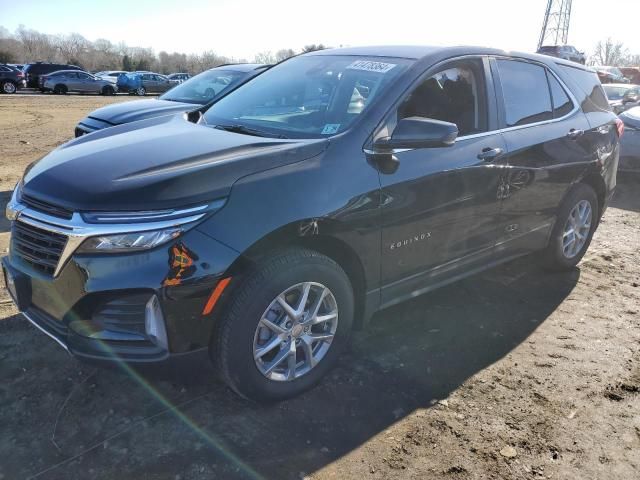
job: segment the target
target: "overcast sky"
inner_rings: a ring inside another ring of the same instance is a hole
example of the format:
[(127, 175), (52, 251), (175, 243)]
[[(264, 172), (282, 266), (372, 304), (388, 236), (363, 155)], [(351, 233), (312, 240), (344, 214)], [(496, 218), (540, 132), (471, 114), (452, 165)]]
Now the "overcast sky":
[[(299, 49), (306, 44), (317, 43), (333, 46), (347, 45), (416, 44), (454, 45), (469, 44), (496, 47), (510, 50), (533, 51), (537, 45), (547, 0), (395, 0), (389, 1), (307, 0), (0, 0), (0, 24), (13, 32), (20, 24), (50, 34), (77, 32), (89, 39), (106, 38), (115, 43), (123, 41), (130, 46), (152, 47), (156, 51), (198, 53), (207, 50), (237, 58), (252, 59), (256, 52), (286, 48)], [(598, 40), (610, 37), (624, 42), (631, 52), (640, 53), (640, 0), (574, 0), (569, 42), (590, 54)]]

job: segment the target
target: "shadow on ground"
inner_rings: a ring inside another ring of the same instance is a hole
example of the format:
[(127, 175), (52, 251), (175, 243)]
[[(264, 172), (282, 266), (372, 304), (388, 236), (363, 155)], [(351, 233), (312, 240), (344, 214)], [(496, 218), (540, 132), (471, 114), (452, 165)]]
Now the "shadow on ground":
[(444, 398), (468, 378), (504, 356), (522, 342), (555, 310), (577, 284), (580, 271), (552, 275), (538, 270), (531, 259), (524, 259), (463, 281), (378, 314), (367, 331), (356, 334), (351, 351), (342, 357), (341, 366), (329, 375), (319, 387), (294, 400), (271, 406), (257, 406), (238, 398), (212, 379), (212, 372), (206, 361), (192, 361), (176, 370), (160, 372), (97, 368), (76, 361), (17, 316), (0, 323), (0, 437), (0, 472), (6, 478), (146, 478), (259, 478), (296, 479), (319, 469), (356, 448), (418, 408), (428, 408), (437, 399)]
[(616, 208), (636, 212), (640, 212), (640, 203), (638, 195), (638, 191), (640, 191), (640, 173), (630, 172), (618, 172), (616, 191), (614, 196), (611, 201), (610, 206)]

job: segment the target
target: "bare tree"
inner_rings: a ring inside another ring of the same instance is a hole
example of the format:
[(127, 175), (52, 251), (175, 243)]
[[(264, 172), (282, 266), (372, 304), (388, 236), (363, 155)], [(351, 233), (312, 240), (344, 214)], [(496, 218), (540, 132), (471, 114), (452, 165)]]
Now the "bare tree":
[(628, 55), (628, 51), (622, 42), (614, 42), (610, 36), (604, 41), (599, 41), (596, 46), (594, 53), (590, 60), (591, 65), (614, 66), (618, 66), (624, 63)]
[(303, 47), (302, 52), (302, 53), (306, 53), (321, 50), (328, 48), (322, 44), (311, 44)]
[(289, 48), (290, 49), (281, 49), (276, 52), (275, 57), (276, 61), (279, 62), (296, 55), (295, 51), (294, 50)]
[(264, 51), (256, 54), (254, 58), (254, 63), (265, 64), (269, 65), (277, 63), (277, 59), (271, 51)]
[[(53, 36), (20, 25), (13, 34), (0, 25), (0, 61), (22, 63), (38, 61), (52, 61), (74, 63), (92, 71), (103, 70), (152, 70), (164, 73), (185, 72), (196, 74), (219, 65), (237, 62), (233, 58), (218, 54), (212, 51), (207, 51), (200, 54), (170, 53), (162, 50), (157, 56), (151, 48), (131, 47), (122, 42), (114, 44), (107, 39), (98, 39), (92, 42), (76, 33)], [(290, 48), (284, 48), (275, 52), (263, 51), (255, 55), (255, 63), (274, 64), (295, 55), (296, 51)], [(303, 53), (327, 48), (322, 44), (311, 44), (304, 47)], [(239, 63), (246, 63), (247, 59), (241, 59)]]

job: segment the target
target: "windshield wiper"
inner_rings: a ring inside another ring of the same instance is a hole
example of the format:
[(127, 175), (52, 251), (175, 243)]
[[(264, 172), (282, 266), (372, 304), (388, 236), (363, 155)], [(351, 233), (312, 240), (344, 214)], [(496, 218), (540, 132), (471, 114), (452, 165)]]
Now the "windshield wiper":
[(248, 127), (238, 124), (233, 124), (231, 125), (215, 125), (214, 128), (231, 132), (255, 136), (271, 138), (277, 138), (284, 139), (289, 138), (284, 135), (278, 134), (274, 134), (256, 129)]

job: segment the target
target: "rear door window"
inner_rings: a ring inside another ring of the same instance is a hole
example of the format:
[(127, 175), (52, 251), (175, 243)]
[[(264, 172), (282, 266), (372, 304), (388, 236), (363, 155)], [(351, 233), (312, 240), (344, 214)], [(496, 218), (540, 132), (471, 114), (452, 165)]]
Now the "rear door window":
[(503, 94), (505, 113), (505, 122), (507, 127), (520, 126), (553, 119), (551, 99), (547, 82), (545, 68), (534, 64), (516, 60), (507, 60), (499, 59), (497, 62)]

